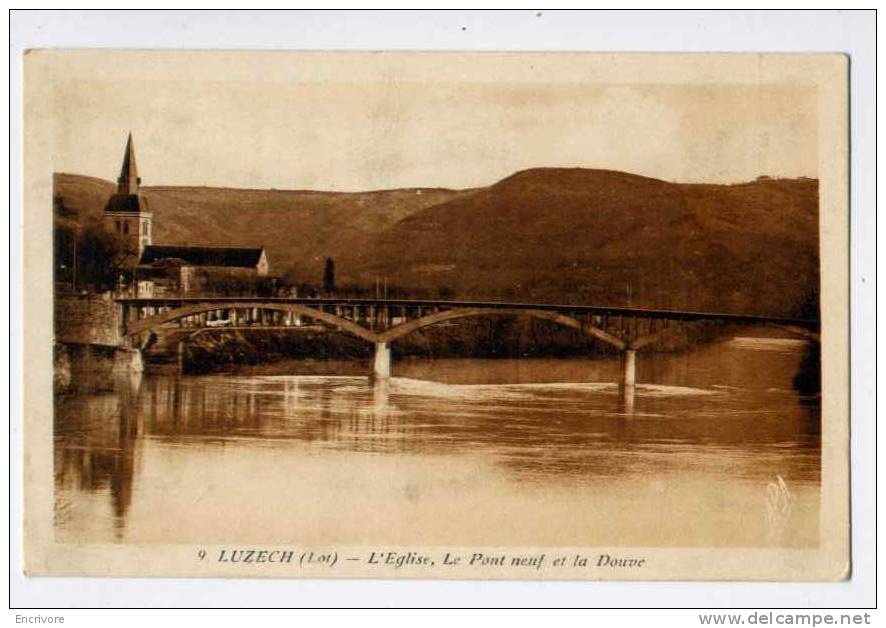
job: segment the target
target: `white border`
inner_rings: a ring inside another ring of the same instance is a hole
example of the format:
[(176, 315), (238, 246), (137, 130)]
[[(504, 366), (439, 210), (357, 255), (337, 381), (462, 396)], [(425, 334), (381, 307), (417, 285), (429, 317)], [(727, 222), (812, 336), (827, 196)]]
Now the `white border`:
[[(850, 608), (874, 605), (875, 382), (874, 328), (875, 268), (875, 16), (870, 12), (813, 11), (665, 12), (561, 12), (542, 9), (513, 11), (275, 12), (271, 13), (170, 11), (138, 12), (14, 12), (10, 18), (10, 279), (10, 307), (11, 496), (10, 605), (17, 607), (124, 606), (511, 606), (810, 607)], [(853, 574), (851, 581), (833, 584), (520, 582), (326, 581), (23, 578), (21, 571), (21, 271), (21, 61), (23, 50), (34, 47), (369, 49), (464, 50), (723, 51), (845, 52), (851, 56), (851, 147), (852, 435), (852, 520)]]

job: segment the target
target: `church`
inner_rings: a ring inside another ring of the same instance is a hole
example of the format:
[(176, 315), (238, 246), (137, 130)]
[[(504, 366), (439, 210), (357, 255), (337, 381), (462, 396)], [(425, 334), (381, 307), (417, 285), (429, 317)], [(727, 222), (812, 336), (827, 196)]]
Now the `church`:
[(269, 276), (269, 260), (264, 248), (157, 245), (152, 243), (153, 217), (148, 200), (140, 191), (141, 179), (138, 174), (133, 139), (130, 132), (127, 141), (120, 175), (117, 180), (117, 191), (110, 198), (105, 208), (103, 220), (106, 230), (114, 236), (127, 260), (125, 265), (130, 271), (130, 282), (121, 289), (137, 297), (191, 295), (253, 296), (271, 290), (273, 281)]

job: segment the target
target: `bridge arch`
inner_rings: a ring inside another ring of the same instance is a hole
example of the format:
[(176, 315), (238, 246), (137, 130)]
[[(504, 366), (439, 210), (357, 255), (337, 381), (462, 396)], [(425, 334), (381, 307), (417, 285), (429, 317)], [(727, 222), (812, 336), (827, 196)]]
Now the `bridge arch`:
[(181, 306), (128, 324), (125, 332), (126, 336), (133, 337), (189, 316), (226, 309), (254, 309), (291, 313), (318, 321), (372, 343), (390, 343), (421, 329), (445, 322), (465, 318), (483, 316), (524, 316), (552, 322), (581, 332), (620, 350), (626, 349), (627, 345), (623, 340), (599, 328), (562, 313), (552, 311), (518, 308), (498, 308), (494, 309), (479, 307), (451, 309), (433, 313), (397, 325), (384, 331), (376, 332), (346, 318), (307, 305), (292, 303), (257, 302), (217, 303), (212, 302)]
[(161, 326), (189, 316), (226, 309), (231, 310), (257, 309), (267, 311), (277, 311), (299, 315), (331, 325), (369, 342), (378, 342), (378, 334), (352, 321), (339, 316), (300, 304), (286, 303), (257, 302), (218, 303), (203, 303), (183, 306), (127, 324), (125, 336), (134, 337), (145, 332), (152, 331)]
[(580, 331), (584, 334), (594, 337), (620, 350), (624, 350), (626, 346), (625, 342), (601, 329), (570, 316), (557, 312), (541, 310), (514, 308), (502, 308), (492, 309), (478, 307), (474, 308), (459, 308), (438, 312), (405, 322), (377, 334), (376, 341), (389, 343), (402, 338), (418, 330), (444, 322), (465, 318), (481, 316), (499, 316), (503, 315), (524, 316), (545, 320)]
[[(763, 323), (768, 327), (787, 333), (794, 337), (816, 343), (820, 343), (820, 333), (795, 324), (774, 322), (774, 321)], [(660, 331), (642, 336), (626, 343), (626, 348), (636, 350), (642, 349), (658, 341), (661, 336)]]

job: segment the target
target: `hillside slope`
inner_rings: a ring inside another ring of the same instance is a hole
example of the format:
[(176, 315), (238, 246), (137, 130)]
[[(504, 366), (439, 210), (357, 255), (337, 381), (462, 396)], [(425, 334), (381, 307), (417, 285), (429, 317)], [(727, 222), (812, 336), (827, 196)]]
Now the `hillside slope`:
[[(339, 257), (347, 250), (360, 247), (376, 233), (412, 212), (472, 192), (441, 189), (405, 189), (353, 193), (238, 189), (196, 187), (142, 187), (142, 194), (147, 198), (154, 215), (154, 243), (192, 245), (265, 246), (268, 251), (273, 273), (315, 283), (320, 280), (325, 256)], [(99, 219), (115, 185), (100, 179), (69, 174), (55, 174), (55, 193), (62, 195), (67, 207), (78, 212), (81, 223), (90, 224)]]
[(371, 252), (356, 251), (342, 260), (341, 269), (354, 269), (355, 280), (365, 282), (376, 276), (387, 276), (406, 289), (433, 285), (470, 298), (498, 298), (544, 302), (569, 302), (785, 315), (799, 314), (817, 283), (817, 182), (810, 180), (763, 180), (741, 185), (680, 185), (619, 172), (581, 169), (535, 169), (521, 172), (473, 194), (415, 212), (379, 234)]
[[(473, 190), (413, 189), (359, 193), (191, 188), (142, 188), (155, 213), (154, 239), (156, 243), (262, 245), (268, 247), (273, 273), (318, 285), (325, 255), (336, 258), (339, 285), (356, 284), (369, 289), (378, 278), (387, 278), (392, 295), (446, 295), (466, 298), (624, 305), (792, 316), (813, 314), (818, 278), (818, 188), (815, 179), (761, 180), (737, 185), (676, 184), (620, 172), (583, 169), (540, 168), (519, 172), (488, 187)], [(56, 187), (68, 207), (79, 210), (82, 222), (97, 219), (114, 186), (109, 182), (73, 175), (56, 175)]]

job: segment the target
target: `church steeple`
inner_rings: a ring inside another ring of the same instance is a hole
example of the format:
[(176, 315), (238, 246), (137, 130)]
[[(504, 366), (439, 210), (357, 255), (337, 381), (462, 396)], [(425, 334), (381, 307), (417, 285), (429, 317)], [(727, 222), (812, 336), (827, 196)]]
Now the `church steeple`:
[(137, 170), (133, 139), (131, 132), (128, 137), (122, 167), (117, 182), (117, 191), (109, 199), (105, 208), (104, 222), (108, 231), (118, 239), (131, 254), (130, 265), (135, 267), (144, 248), (152, 243), (152, 216), (147, 198), (140, 194), (140, 180)]
[(133, 141), (131, 131), (128, 137), (122, 166), (120, 175), (117, 181), (118, 185), (117, 193), (121, 194), (134, 195), (139, 193), (140, 177), (138, 177)]

